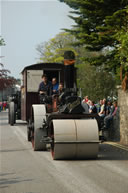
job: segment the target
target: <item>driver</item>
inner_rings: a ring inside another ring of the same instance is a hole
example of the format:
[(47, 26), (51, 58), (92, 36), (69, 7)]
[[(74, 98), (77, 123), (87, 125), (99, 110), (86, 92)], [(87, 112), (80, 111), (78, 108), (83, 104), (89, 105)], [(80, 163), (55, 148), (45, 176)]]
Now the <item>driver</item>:
[(38, 94), (50, 96), (52, 95), (52, 85), (50, 81), (48, 81), (47, 76), (48, 75), (44, 74), (42, 76), (42, 81), (39, 86), (38, 92), (40, 93)]

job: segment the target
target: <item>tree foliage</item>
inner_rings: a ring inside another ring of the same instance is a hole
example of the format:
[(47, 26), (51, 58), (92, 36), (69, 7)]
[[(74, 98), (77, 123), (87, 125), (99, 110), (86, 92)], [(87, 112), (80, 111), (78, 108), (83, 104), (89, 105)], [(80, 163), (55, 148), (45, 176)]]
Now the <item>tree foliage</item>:
[(0, 46), (6, 45), (5, 44), (5, 43), (4, 39), (0, 36)]
[(75, 52), (76, 55), (78, 55), (76, 50), (78, 49), (76, 48), (74, 48), (73, 43), (76, 42), (76, 38), (72, 35), (68, 33), (64, 32), (58, 34), (53, 38), (48, 41), (49, 42), (44, 42), (38, 45), (36, 49), (39, 55), (39, 58), (40, 62), (63, 62), (64, 58), (63, 56), (65, 51), (65, 50), (69, 50), (69, 49)]
[(78, 69), (77, 78), (78, 76), (78, 87), (82, 89), (83, 95), (89, 95), (90, 98), (97, 101), (97, 99), (102, 98), (103, 98), (109, 95), (112, 96), (115, 89), (115, 81), (113, 75), (104, 71), (103, 67), (96, 67), (92, 65), (91, 65), (86, 61), (83, 62), (83, 57), (93, 58), (91, 57), (100, 55), (96, 52), (91, 52), (91, 53), (86, 50), (84, 46), (76, 46), (77, 40), (74, 36), (66, 32), (59, 34), (55, 36), (55, 38), (50, 39), (48, 42), (42, 43), (37, 46), (37, 50), (39, 54), (40, 58), (40, 62), (63, 62), (64, 58), (63, 59), (64, 51), (67, 50), (71, 50), (75, 52), (76, 56), (76, 66)]
[[(6, 69), (5, 69), (3, 64), (1, 62), (0, 64), (0, 90), (3, 90), (14, 85), (16, 82), (15, 78), (14, 78), (10, 76), (9, 77), (10, 71)], [(4, 39), (0, 37), (0, 46), (4, 46), (5, 44)]]
[(3, 90), (14, 85), (16, 82), (15, 78), (14, 78), (10, 76), (9, 75), (10, 71), (6, 69), (2, 68), (4, 67), (1, 63), (0, 76), (0, 90)]
[[(97, 66), (103, 65), (107, 71), (110, 71), (116, 74), (119, 70), (119, 68), (122, 62), (126, 63), (128, 57), (124, 48), (127, 47), (128, 19), (128, 0), (118, 0), (114, 1), (108, 0), (61, 0), (59, 1), (64, 2), (75, 10), (71, 12), (76, 14), (74, 16), (69, 16), (74, 20), (76, 24), (75, 28), (71, 30), (67, 30), (74, 34), (78, 40), (77, 44), (86, 46), (86, 49), (93, 51), (102, 51), (102, 54), (99, 56), (88, 58), (86, 56), (85, 60), (89, 61), (89, 63)], [(122, 54), (125, 55), (122, 60)], [(106, 48), (108, 50), (105, 52)]]
[(77, 44), (77, 40), (74, 35), (72, 35), (68, 32), (62, 32), (58, 34), (53, 38), (46, 42), (41, 43), (36, 47), (37, 53), (38, 51), (39, 59), (38, 57), (39, 62), (63, 62), (64, 58), (64, 52), (68, 50), (72, 50), (75, 53), (76, 57), (76, 63), (79, 64), (83, 59), (83, 57), (87, 57), (87, 56), (91, 58), (92, 55), (98, 56), (98, 54), (97, 52), (93, 52), (91, 53), (86, 50), (84, 46), (79, 46), (75, 44)]
[(101, 99), (106, 98), (109, 96), (113, 97), (116, 93), (115, 86), (115, 80), (112, 74), (107, 72), (102, 68), (98, 68), (87, 63), (83, 63), (83, 64), (77, 66), (78, 68), (78, 87), (81, 88), (82, 88), (82, 95), (84, 96), (88, 95), (90, 99), (96, 101), (96, 102)]

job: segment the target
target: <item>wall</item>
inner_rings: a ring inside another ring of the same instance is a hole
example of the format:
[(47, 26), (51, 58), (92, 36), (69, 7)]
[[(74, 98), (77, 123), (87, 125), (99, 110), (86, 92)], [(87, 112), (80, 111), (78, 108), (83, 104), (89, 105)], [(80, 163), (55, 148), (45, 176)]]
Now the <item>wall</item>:
[(118, 142), (120, 142), (120, 108), (118, 105), (118, 110), (115, 117), (114, 117), (111, 125), (109, 129), (109, 135), (108, 140)]
[(125, 145), (128, 145), (128, 91), (125, 91), (125, 92), (121, 89), (119, 89), (118, 92), (118, 104), (120, 108), (120, 142)]

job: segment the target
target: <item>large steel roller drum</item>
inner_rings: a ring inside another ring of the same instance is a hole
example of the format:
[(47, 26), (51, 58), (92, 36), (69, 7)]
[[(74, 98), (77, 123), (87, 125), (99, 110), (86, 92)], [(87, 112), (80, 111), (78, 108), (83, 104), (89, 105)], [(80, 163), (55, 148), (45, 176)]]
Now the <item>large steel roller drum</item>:
[(97, 121), (94, 119), (87, 119), (75, 120), (77, 119), (71, 120), (53, 120), (54, 140), (53, 144), (52, 145), (52, 151), (53, 159), (89, 159), (96, 158), (98, 154), (99, 146), (99, 138)]

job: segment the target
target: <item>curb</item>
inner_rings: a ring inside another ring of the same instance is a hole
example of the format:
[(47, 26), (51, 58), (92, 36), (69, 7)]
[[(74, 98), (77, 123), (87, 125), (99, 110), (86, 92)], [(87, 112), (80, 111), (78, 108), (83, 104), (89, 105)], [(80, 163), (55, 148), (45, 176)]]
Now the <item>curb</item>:
[(123, 150), (128, 151), (128, 147), (125, 146), (118, 143), (112, 142), (104, 142), (104, 144), (106, 144), (114, 146)]

